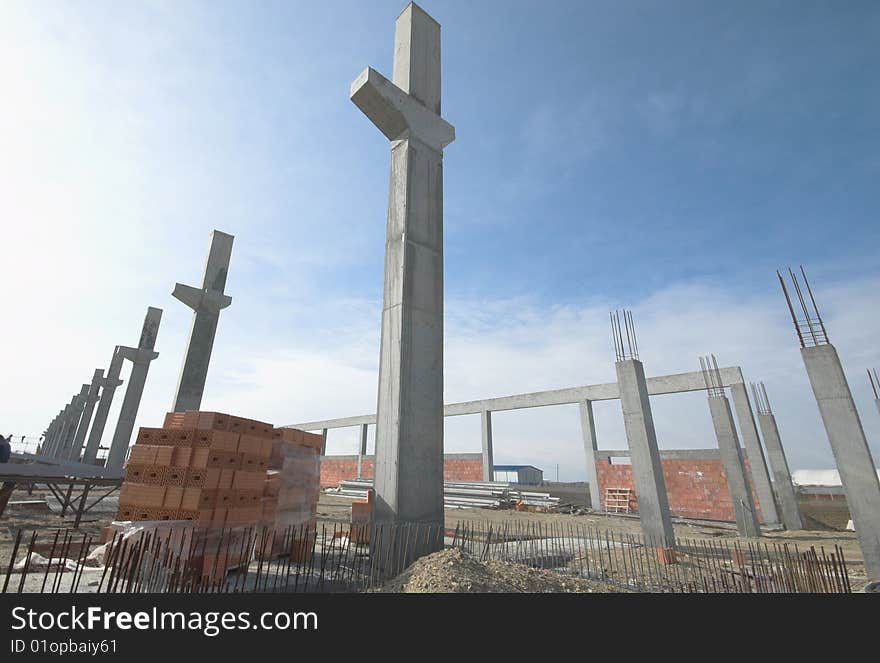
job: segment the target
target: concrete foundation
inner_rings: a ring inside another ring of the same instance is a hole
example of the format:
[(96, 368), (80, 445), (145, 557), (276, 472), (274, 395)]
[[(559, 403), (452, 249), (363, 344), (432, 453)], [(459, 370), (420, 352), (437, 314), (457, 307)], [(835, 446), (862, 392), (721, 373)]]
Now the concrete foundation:
[(176, 412), (200, 410), (220, 311), (231, 304), (231, 298), (224, 293), (234, 237), (215, 229), (211, 235), (211, 241), (201, 289), (177, 283), (172, 294), (194, 311), (189, 340), (172, 409)]
[(101, 381), (100, 399), (97, 406), (92, 426), (83, 456), (83, 463), (90, 464), (95, 462), (105, 428), (110, 409), (116, 388), (123, 383), (120, 379), (123, 357), (120, 351), (120, 347), (116, 346), (106, 375)]
[(747, 389), (744, 383), (737, 383), (730, 387), (732, 397), (737, 420), (742, 438), (742, 443), (748, 454), (750, 462), (751, 476), (759, 502), (764, 523), (771, 526), (779, 525), (780, 520), (769, 475), (749, 398)]
[(863, 556), (869, 580), (880, 580), (880, 483), (876, 474), (875, 465), (848, 383), (835, 348), (830, 344), (801, 348), (801, 353), (832, 449)]
[(767, 414), (759, 413), (758, 418), (772, 473), (775, 493), (780, 506), (784, 527), (789, 530), (796, 530), (803, 529), (803, 522), (798, 503), (798, 499), (792, 482), (789, 468), (780, 437), (775, 417), (772, 413)]
[(615, 362), (622, 409), (639, 509), (641, 527), (647, 545), (661, 548), (674, 547), (675, 539), (668, 504), (665, 485), (644, 371), (642, 363), (634, 358)]
[(483, 411), (481, 415), (482, 462), (483, 470), (483, 481), (493, 481), (494, 477), (494, 471), (492, 427), (491, 411)]
[(145, 319), (138, 348), (119, 347), (119, 354), (133, 364), (121, 410), (105, 466), (109, 469), (121, 469), (125, 460), (147, 375), (150, 362), (159, 356), (154, 349), (162, 313), (161, 309), (149, 307)]
[[(744, 537), (761, 537), (761, 532), (740, 449), (732, 413), (726, 395), (708, 397), (711, 415), (726, 476), (739, 534)], [(749, 452), (753, 474), (756, 463)]]
[(593, 411), (592, 401), (581, 401), (579, 405), (581, 425), (586, 461), (586, 471), (591, 509), (600, 510), (602, 504), (596, 465), (596, 453), (598, 449)]

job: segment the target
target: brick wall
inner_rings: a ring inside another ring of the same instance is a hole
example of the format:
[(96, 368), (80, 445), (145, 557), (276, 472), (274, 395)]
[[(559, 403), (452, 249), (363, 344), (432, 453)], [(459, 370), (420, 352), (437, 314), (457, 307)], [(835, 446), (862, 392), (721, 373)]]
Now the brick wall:
[[(444, 480), (451, 481), (482, 481), (482, 459), (481, 454), (448, 454), (444, 456)], [(341, 480), (348, 480), (356, 478), (357, 472), (357, 456), (325, 456), (321, 458), (320, 471), (320, 487), (336, 487)], [(363, 456), (361, 465), (362, 469), (361, 473), (363, 478), (371, 479), (374, 475), (374, 456)]]
[[(661, 459), (671, 515), (681, 517), (734, 522), (735, 517), (725, 475), (720, 459)], [(600, 495), (604, 506), (606, 488), (629, 488), (634, 490), (631, 465), (612, 465), (605, 459), (599, 459), (596, 465)], [(752, 487), (753, 498), (761, 522), (761, 517), (757, 497)], [(637, 510), (637, 503), (632, 503), (632, 507)], [(749, 472), (748, 460), (744, 462)], [(751, 484), (750, 473), (748, 477)]]

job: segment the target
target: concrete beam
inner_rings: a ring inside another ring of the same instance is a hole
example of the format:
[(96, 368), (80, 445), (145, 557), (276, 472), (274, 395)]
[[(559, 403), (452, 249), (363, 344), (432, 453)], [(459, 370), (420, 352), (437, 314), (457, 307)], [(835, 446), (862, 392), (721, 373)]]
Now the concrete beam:
[[(689, 449), (667, 450), (660, 450), (660, 456), (662, 460), (716, 460), (720, 459), (720, 451), (716, 448), (709, 449)], [(595, 451), (595, 457), (599, 460), (605, 460), (613, 458), (625, 457), (629, 457), (630, 453), (628, 449), (604, 450)], [(746, 454), (745, 450), (740, 449), (744, 456)]]
[(160, 355), (152, 349), (154, 349), (162, 314), (162, 309), (149, 307), (144, 322), (140, 341), (137, 348), (131, 348), (120, 346), (119, 351), (123, 358), (131, 361), (133, 365), (108, 456), (105, 465), (109, 469), (114, 470), (122, 468), (131, 437), (146, 379), (150, 362)]
[(768, 472), (746, 386), (742, 383), (734, 383), (730, 388), (743, 445), (748, 452), (749, 460), (749, 471), (760, 506), (763, 522), (768, 525), (777, 526), (780, 521)]
[(641, 526), (646, 545), (667, 548), (676, 546), (668, 504), (668, 500), (644, 371), (642, 363), (634, 358), (616, 362), (615, 366), (618, 379), (620, 398), (630, 455)]
[(192, 326), (172, 410), (176, 412), (199, 410), (201, 405), (220, 312), (231, 304), (231, 298), (224, 293), (234, 237), (215, 229), (212, 234), (201, 289), (177, 283), (172, 295), (193, 310)]
[[(460, 416), (480, 413), (485, 410), (494, 412), (579, 403), (585, 401), (599, 401), (619, 399), (618, 383), (605, 383), (486, 399), (448, 404), (444, 406), (444, 416)], [(691, 372), (646, 378), (648, 393), (650, 396), (706, 390), (702, 371)], [(376, 416), (367, 414), (357, 416), (314, 421), (287, 425), (291, 427), (312, 432), (326, 427), (330, 429), (376, 423)], [(740, 367), (726, 367), (719, 370), (723, 386), (727, 387), (744, 381)]]
[(872, 581), (880, 580), (880, 485), (871, 452), (848, 383), (835, 347), (829, 344), (801, 348), (801, 353), (835, 459), (865, 563), (868, 579)]

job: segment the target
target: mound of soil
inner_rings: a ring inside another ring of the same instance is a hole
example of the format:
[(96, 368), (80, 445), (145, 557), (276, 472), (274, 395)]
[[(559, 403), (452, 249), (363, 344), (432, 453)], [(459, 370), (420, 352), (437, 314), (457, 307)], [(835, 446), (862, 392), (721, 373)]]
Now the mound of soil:
[(510, 562), (494, 561), (482, 562), (458, 548), (450, 548), (421, 558), (415, 562), (400, 575), (387, 583), (378, 591), (394, 593), (614, 593), (622, 590), (603, 584)]

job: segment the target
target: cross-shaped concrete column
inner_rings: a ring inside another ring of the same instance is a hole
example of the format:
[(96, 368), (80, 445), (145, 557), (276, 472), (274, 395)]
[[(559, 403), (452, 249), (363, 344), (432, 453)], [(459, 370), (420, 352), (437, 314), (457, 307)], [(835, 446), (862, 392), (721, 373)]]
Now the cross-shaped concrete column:
[(387, 225), (376, 438), (375, 519), (443, 523), (443, 250), (442, 149), (454, 140), (454, 128), (441, 117), (440, 25), (413, 2), (396, 18), (393, 83), (369, 67), (351, 84), (351, 99), (391, 142), (391, 169)]
[(95, 406), (99, 399), (98, 392), (101, 384), (103, 373), (103, 369), (96, 369), (83, 403), (83, 408), (73, 440), (72, 444), (66, 456), (69, 460), (79, 461), (85, 437), (90, 425)]
[[(386, 236), (379, 384), (377, 409), (374, 518), (379, 521), (409, 521), (443, 525), (443, 225), (442, 170), (443, 148), (454, 140), (454, 128), (441, 117), (441, 90), (440, 25), (418, 6), (411, 2), (395, 20), (393, 83), (371, 68), (365, 69), (351, 85), (350, 98), (391, 142), (391, 167)], [(418, 550), (390, 554), (392, 568), (442, 546), (442, 534)]]
[(119, 346), (119, 354), (133, 363), (119, 417), (105, 466), (110, 469), (121, 469), (125, 459), (146, 379), (150, 362), (160, 355), (153, 351), (162, 314), (162, 309), (149, 307), (145, 319), (138, 348)]
[(120, 351), (121, 347), (116, 345), (106, 376), (101, 379), (101, 386), (100, 399), (95, 414), (94, 421), (91, 428), (83, 457), (83, 462), (89, 464), (96, 460), (111, 405), (116, 388), (123, 383), (119, 378), (124, 358)]
[(231, 304), (232, 299), (224, 293), (234, 237), (215, 229), (211, 235), (211, 241), (201, 289), (177, 283), (172, 294), (194, 311), (191, 331), (172, 410), (176, 412), (199, 410), (205, 386), (220, 311)]

